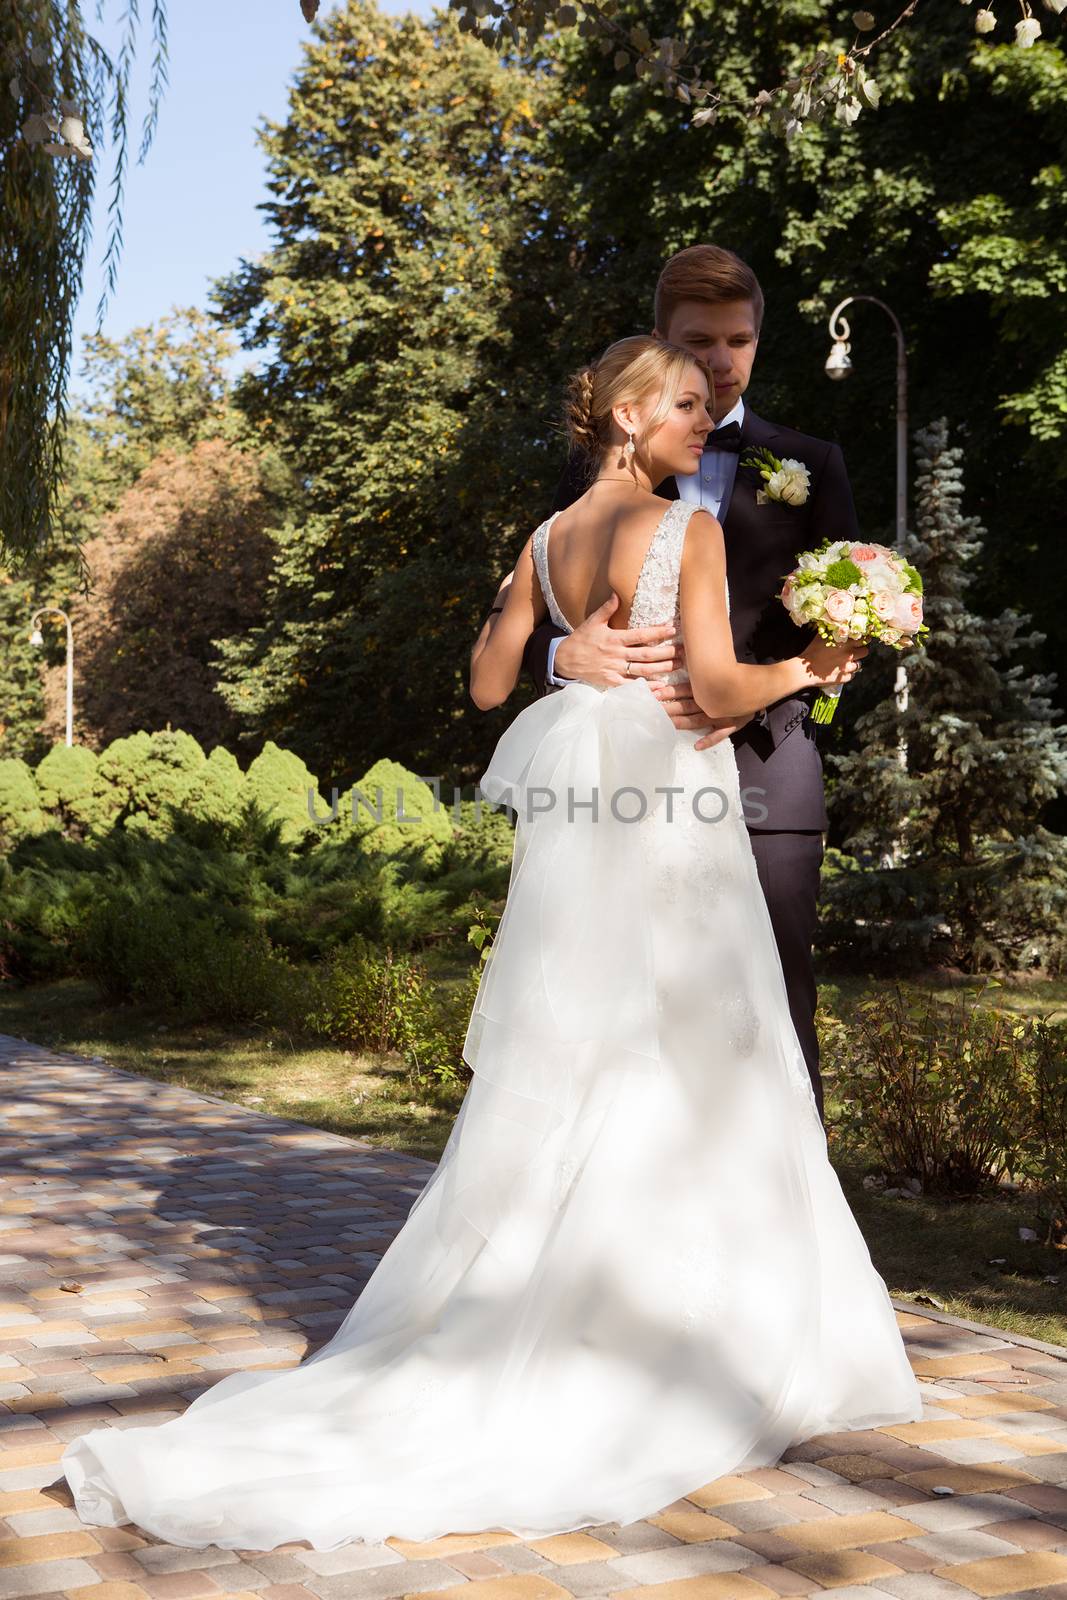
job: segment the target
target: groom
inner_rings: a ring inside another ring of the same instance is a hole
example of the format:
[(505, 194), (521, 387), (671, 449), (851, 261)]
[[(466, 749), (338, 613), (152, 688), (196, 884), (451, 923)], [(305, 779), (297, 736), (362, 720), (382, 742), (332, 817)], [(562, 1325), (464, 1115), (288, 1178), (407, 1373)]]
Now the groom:
[[(656, 287), (654, 333), (692, 352), (709, 366), (715, 383), (711, 406), (715, 429), (708, 438), (700, 468), (692, 476), (667, 479), (656, 492), (705, 506), (723, 525), (734, 648), (738, 661), (762, 664), (798, 655), (815, 632), (796, 628), (777, 596), (799, 555), (828, 539), (859, 538), (859, 527), (843, 458), (839, 446), (759, 418), (743, 401), (757, 352), (764, 298), (754, 272), (734, 253), (713, 245), (694, 245), (668, 259)], [(665, 666), (606, 622), (618, 602), (609, 601), (569, 635), (546, 621), (531, 634), (523, 660), (541, 694), (576, 678), (595, 683), (606, 668), (618, 668), (620, 644), (626, 645), (630, 676), (646, 676), (677, 727), (706, 733), (695, 745), (702, 749), (728, 736), (734, 744), (750, 839), (784, 971), (790, 1009), (821, 1113), (824, 1105), (814, 1016), (817, 998), (812, 952), (826, 817), (821, 761), (810, 716), (812, 690), (777, 702), (744, 720), (714, 722), (693, 702), (690, 683), (656, 684)], [(809, 468), (811, 486), (803, 505), (756, 501), (763, 482), (754, 470), (740, 466), (741, 457), (764, 446)], [(554, 511), (573, 503), (587, 488), (579, 461), (572, 457), (557, 489)]]

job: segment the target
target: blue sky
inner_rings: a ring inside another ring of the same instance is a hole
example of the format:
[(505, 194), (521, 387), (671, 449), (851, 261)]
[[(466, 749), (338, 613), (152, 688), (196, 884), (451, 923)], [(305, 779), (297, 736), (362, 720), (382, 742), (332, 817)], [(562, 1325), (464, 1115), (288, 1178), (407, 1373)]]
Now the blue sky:
[[(156, 137), (143, 165), (130, 167), (124, 207), (124, 246), (117, 285), (104, 318), (103, 331), (112, 338), (151, 322), (176, 305), (206, 306), (210, 280), (232, 269), (242, 256), (253, 258), (270, 245), (262, 214), (255, 208), (265, 197), (263, 158), (254, 138), (259, 118), (284, 119), (290, 82), (309, 32), (297, 0), (169, 0), (170, 82), (161, 110)], [(103, 284), (101, 263), (106, 241), (112, 155), (106, 147), (98, 156), (93, 239), (75, 324), (74, 392), (80, 392), (81, 334), (95, 330), (97, 305)], [(134, 94), (132, 143), (136, 152), (143, 112), (150, 39), (145, 35)], [(427, 0), (406, 4), (381, 2), (385, 10), (429, 13)], [(115, 40), (106, 18), (98, 33), (110, 45)], [(105, 8), (112, 16), (120, 10), (116, 0)]]

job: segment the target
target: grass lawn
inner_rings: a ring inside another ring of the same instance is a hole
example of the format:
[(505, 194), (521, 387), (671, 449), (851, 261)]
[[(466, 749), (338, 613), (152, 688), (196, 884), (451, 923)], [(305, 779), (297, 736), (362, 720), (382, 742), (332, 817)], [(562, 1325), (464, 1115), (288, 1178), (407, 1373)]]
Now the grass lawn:
[(863, 1167), (835, 1161), (841, 1182), (878, 1269), (894, 1298), (906, 1300), (927, 1292), (951, 1315), (1003, 1328), (1025, 1336), (1067, 1346), (1067, 1250), (1019, 1240), (1019, 1227), (1034, 1227), (1036, 1206), (1032, 1197), (1014, 1196), (953, 1199), (945, 1197), (889, 1198), (862, 1188)]
[[(0, 1031), (87, 1056), (98, 1055), (118, 1067), (430, 1160), (440, 1156), (462, 1097), (459, 1091), (442, 1092), (435, 1104), (425, 1104), (396, 1058), (374, 1060), (335, 1048), (290, 1039), (274, 1031), (174, 1025), (144, 1007), (104, 1005), (90, 983), (69, 980), (23, 990), (0, 984)], [(843, 1186), (870, 1247), (874, 1262), (895, 1298), (932, 1294), (948, 1313), (1067, 1346), (1067, 1251), (1019, 1241), (1018, 1228), (1035, 1226), (1037, 1209), (1033, 1198), (1014, 1196), (953, 1200), (925, 1196), (904, 1200), (869, 1192), (862, 1185), (865, 1167), (842, 1158), (836, 1162)], [(1022, 1012), (1067, 1011), (1067, 983), (1006, 986), (984, 998)], [(840, 1013), (887, 984), (850, 977), (821, 986), (822, 1002)]]
[[(996, 983), (990, 981), (981, 998), (983, 1005), (996, 1007), (1032, 1017), (1048, 1013), (1055, 1019), (1067, 1018), (1067, 979), (1042, 979)], [(819, 983), (820, 1003), (847, 1019), (850, 1008), (860, 1001), (869, 999), (881, 992), (890, 992), (896, 987), (895, 980), (860, 975), (836, 976)], [(916, 988), (946, 1002), (957, 997), (961, 988), (980, 989), (983, 979), (968, 977), (950, 982), (933, 980), (909, 983), (908, 987)]]
[(0, 983), (0, 1031), (73, 1053), (102, 1057), (113, 1066), (372, 1143), (379, 1146), (436, 1161), (446, 1141), (463, 1093), (441, 1094), (439, 1106), (419, 1102), (405, 1067), (395, 1056), (378, 1061), (318, 1042), (295, 1041), (271, 1029), (228, 1030), (217, 1025), (168, 1023), (146, 1006), (105, 1004), (92, 983), (71, 979), (21, 990)]

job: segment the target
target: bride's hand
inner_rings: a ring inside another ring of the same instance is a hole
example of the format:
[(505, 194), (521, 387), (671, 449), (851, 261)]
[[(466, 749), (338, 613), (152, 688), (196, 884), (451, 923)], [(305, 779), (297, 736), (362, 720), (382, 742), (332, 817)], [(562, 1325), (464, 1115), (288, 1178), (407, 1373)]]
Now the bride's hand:
[(807, 645), (798, 658), (805, 671), (805, 687), (847, 684), (860, 669), (861, 661), (868, 653), (868, 646), (862, 643), (830, 644), (817, 637)]
[(557, 646), (553, 670), (557, 677), (579, 680), (598, 688), (608, 688), (637, 677), (653, 678), (672, 671), (675, 665), (674, 624), (669, 622), (651, 627), (626, 629), (611, 628), (607, 620), (618, 607), (619, 597), (614, 593)]

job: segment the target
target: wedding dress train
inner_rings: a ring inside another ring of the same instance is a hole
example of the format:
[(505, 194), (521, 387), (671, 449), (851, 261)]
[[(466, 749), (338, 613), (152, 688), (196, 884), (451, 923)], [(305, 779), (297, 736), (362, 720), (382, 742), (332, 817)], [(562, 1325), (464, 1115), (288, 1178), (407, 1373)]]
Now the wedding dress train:
[[(524, 709), (500, 740), (481, 785), (488, 799), (513, 804), (519, 820), (508, 900), (471, 1018), (464, 1052), (474, 1075), (438, 1167), (336, 1335), (297, 1368), (228, 1375), (168, 1422), (92, 1430), (68, 1446), (61, 1462), (83, 1522), (133, 1524), (173, 1544), (266, 1550), (295, 1539), (325, 1551), (351, 1541), (501, 1529), (529, 1538), (644, 1517), (718, 1476), (775, 1461), (789, 1445), (822, 1432), (917, 1420), (922, 1405), (888, 1298), (827, 1158), (825, 1137), (788, 1007), (782, 969), (742, 815), (731, 742), (697, 753), (693, 734), (679, 734), (643, 679), (602, 691), (577, 683)], [(634, 627), (677, 618), (678, 571), (690, 506), (680, 502), (666, 513), (649, 547), (629, 620)], [(565, 628), (547, 576), (548, 520), (533, 536), (536, 566), (554, 622)]]

